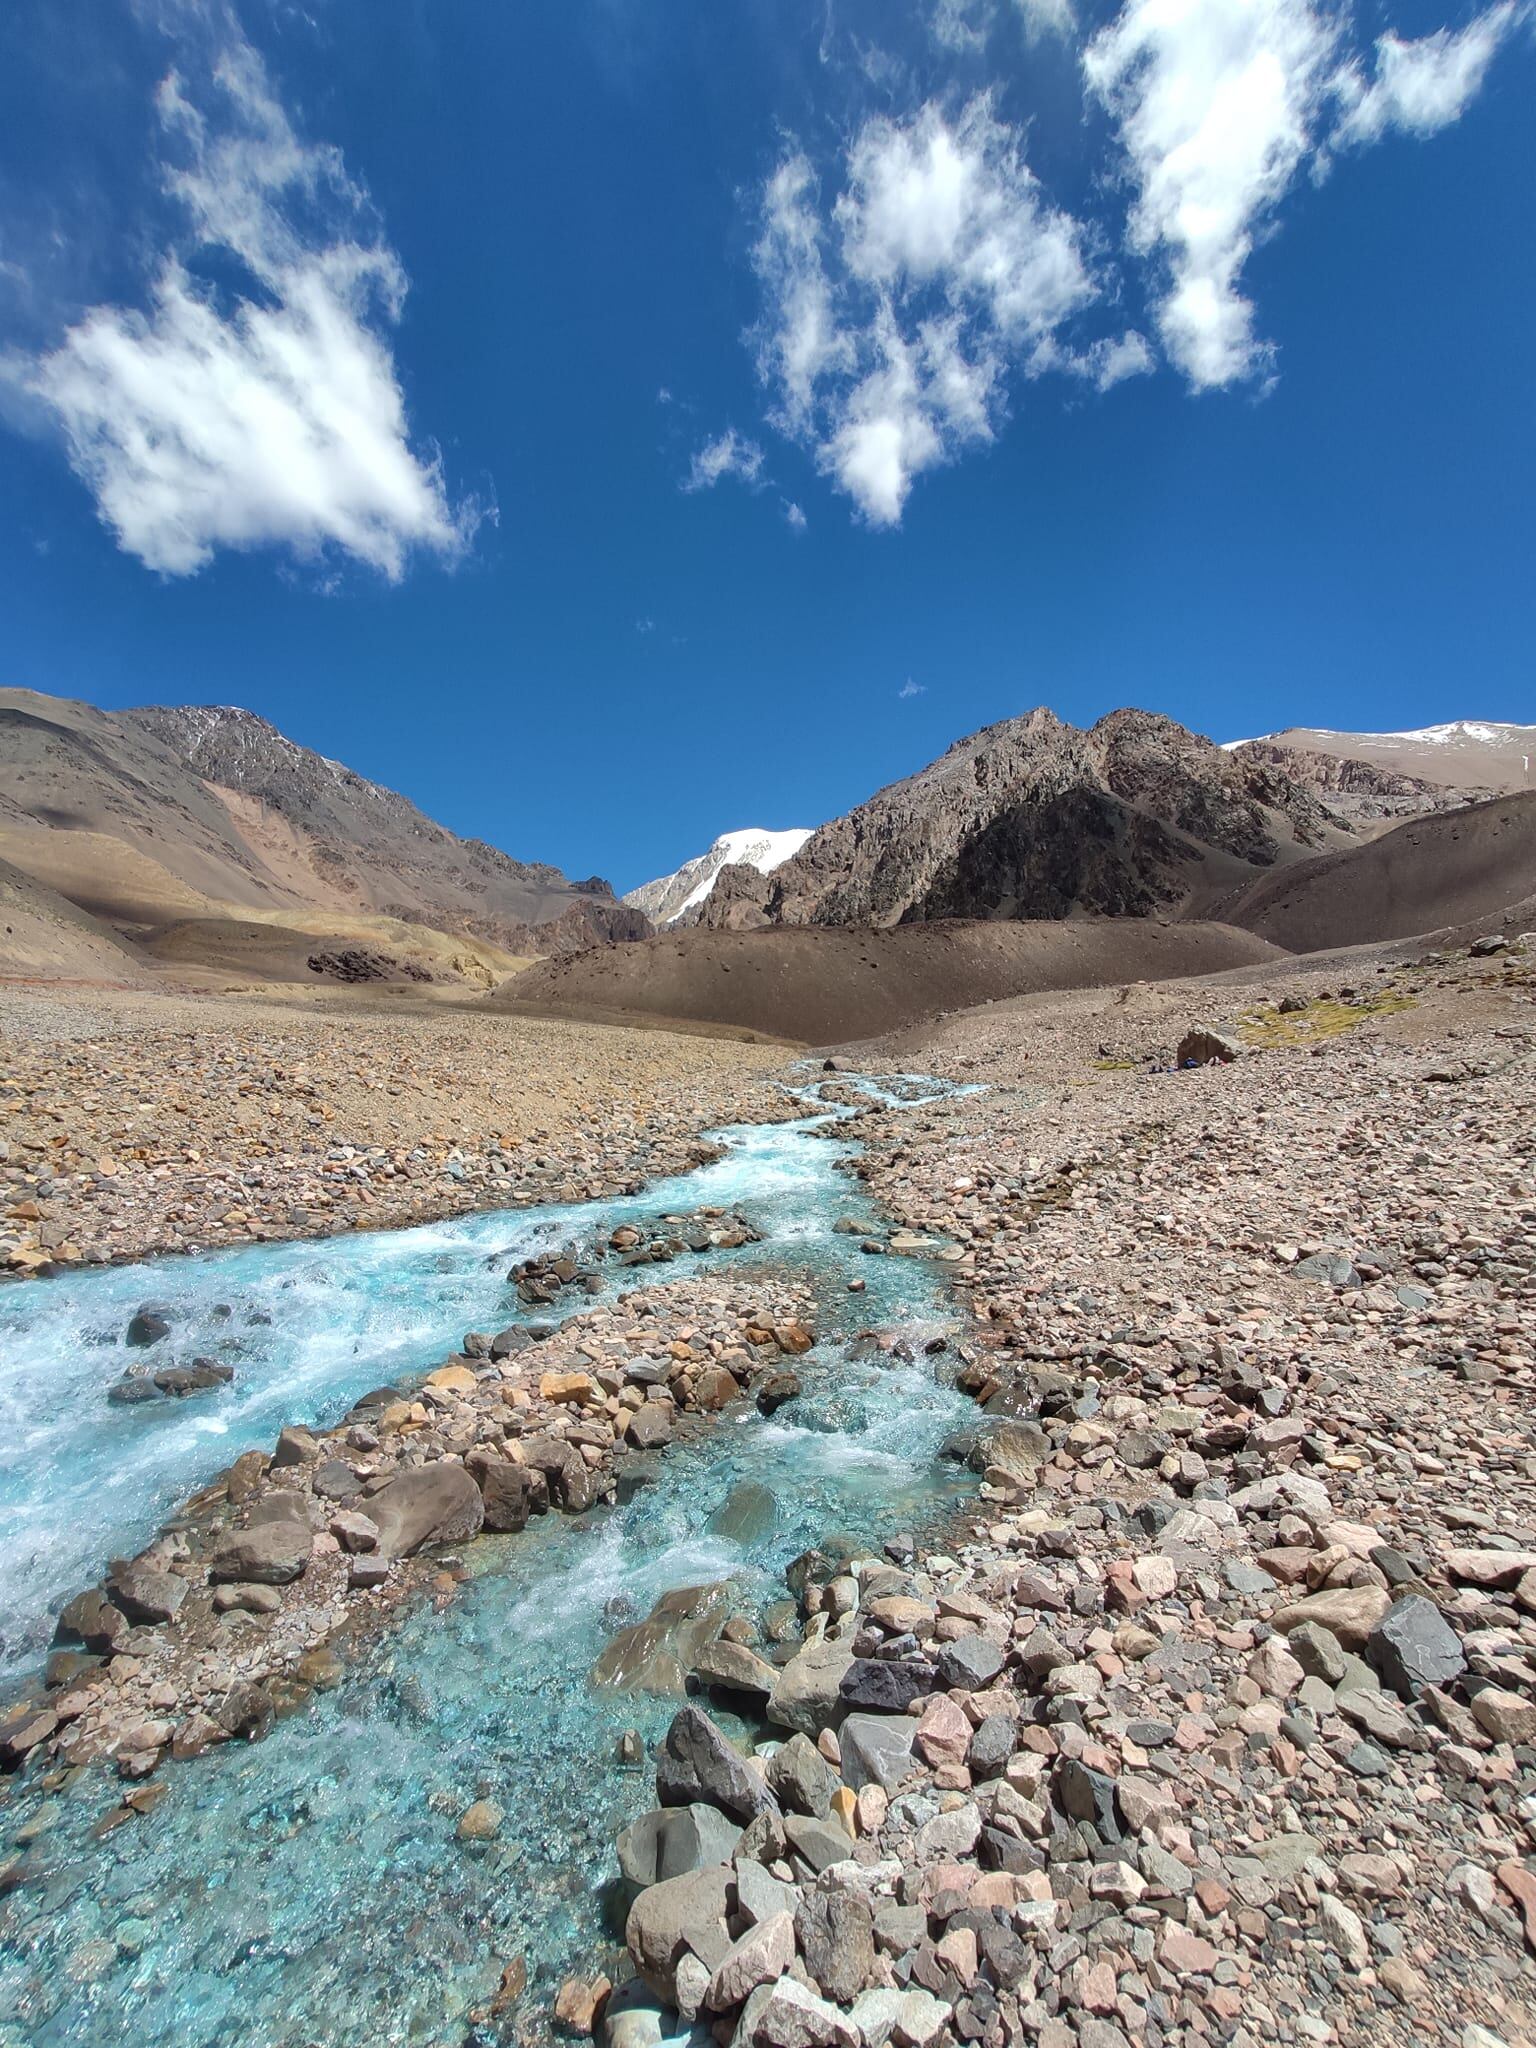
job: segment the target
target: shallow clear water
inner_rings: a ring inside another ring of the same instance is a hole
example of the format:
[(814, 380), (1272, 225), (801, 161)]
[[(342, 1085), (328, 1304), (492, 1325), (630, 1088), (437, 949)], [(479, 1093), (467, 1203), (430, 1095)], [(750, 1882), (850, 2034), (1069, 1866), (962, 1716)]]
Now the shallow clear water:
[[(864, 1207), (860, 1186), (835, 1169), (854, 1145), (787, 1124), (728, 1131), (729, 1157), (628, 1201), (492, 1216), (369, 1238), (244, 1251), (38, 1288), (31, 1325), (0, 1296), (0, 1371), (14, 1422), (47, 1449), (49, 1475), (20, 1458), (6, 1472), (5, 1509), (39, 1561), (12, 1581), (37, 1642), (54, 1589), (83, 1583), (111, 1550), (139, 1542), (188, 1487), (288, 1419), (332, 1420), (366, 1387), (434, 1362), (465, 1328), (505, 1322), (508, 1254), (674, 1208), (739, 1205), (770, 1242), (724, 1258), (792, 1264), (826, 1283), (817, 1350), (799, 1363), (807, 1394), (769, 1420), (748, 1409), (657, 1460), (654, 1479), (621, 1508), (471, 1547), (476, 1579), (442, 1612), (421, 1608), (355, 1678), (255, 1747), (231, 1746), (166, 1774), (170, 1793), (153, 1816), (91, 1843), (89, 1826), (116, 1795), (95, 1772), (81, 1776), (29, 1856), (42, 1875), (0, 1904), (0, 2047), (129, 2039), (147, 2048), (465, 2042), (467, 2009), (494, 1992), (503, 1962), (524, 1954), (535, 1998), (600, 1949), (615, 1826), (648, 1802), (648, 1775), (615, 1763), (622, 1728), (659, 1735), (676, 1704), (591, 1690), (585, 1676), (609, 1636), (674, 1587), (732, 1577), (747, 1601), (782, 1588), (782, 1566), (811, 1542), (871, 1540), (934, 1521), (952, 1488), (934, 1453), (969, 1404), (937, 1382), (928, 1362), (848, 1363), (841, 1340), (859, 1328), (905, 1323), (920, 1337), (951, 1320), (938, 1275), (918, 1260), (865, 1258), (831, 1223)], [(124, 1363), (113, 1341), (142, 1300), (164, 1300), (200, 1332), (223, 1301), (244, 1350), (239, 1380), (210, 1413), (109, 1408), (103, 1394)], [(768, 1488), (774, 1514), (745, 1544), (711, 1531), (710, 1519), (743, 1482)], [(459, 1844), (456, 1818), (477, 1796), (493, 1796), (507, 1815), (496, 1843)], [(68, 1341), (72, 1405), (48, 1398), (40, 1324)], [(0, 1812), (6, 1845), (37, 1802), (27, 1795)], [(626, 1287), (694, 1269), (693, 1261), (624, 1275)], [(869, 1291), (851, 1298), (843, 1285), (855, 1268)]]

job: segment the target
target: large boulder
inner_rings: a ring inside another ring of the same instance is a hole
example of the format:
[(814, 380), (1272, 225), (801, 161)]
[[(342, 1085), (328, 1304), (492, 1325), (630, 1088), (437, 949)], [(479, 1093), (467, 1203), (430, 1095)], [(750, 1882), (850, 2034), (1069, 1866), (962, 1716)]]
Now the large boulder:
[(287, 1516), (241, 1529), (228, 1529), (219, 1537), (209, 1558), (209, 1577), (216, 1583), (251, 1582), (268, 1585), (286, 1584), (300, 1577), (309, 1563), (313, 1537), (306, 1521)]
[(660, 1597), (646, 1619), (618, 1632), (593, 1665), (591, 1682), (601, 1686), (660, 1695), (683, 1694), (686, 1670), (691, 1669), (704, 1643), (716, 1635), (730, 1611), (730, 1587), (723, 1581), (676, 1589)]
[(1243, 1050), (1241, 1042), (1228, 1034), (1206, 1027), (1195, 1027), (1183, 1035), (1175, 1051), (1175, 1066), (1181, 1069), (1214, 1063), (1229, 1064), (1241, 1057)]
[(630, 1909), (624, 1935), (636, 1969), (651, 1991), (670, 2004), (676, 1998), (678, 1966), (685, 1956), (694, 1955), (711, 1977), (733, 1945), (727, 1922), (731, 1872), (723, 1862), (662, 1882), (643, 1890)]
[(851, 1651), (844, 1643), (823, 1641), (805, 1647), (781, 1670), (767, 1704), (767, 1716), (773, 1723), (813, 1736), (833, 1726), (842, 1718), (846, 1706), (840, 1696), (840, 1685), (853, 1660)]
[(913, 1766), (913, 1740), (918, 1723), (908, 1715), (850, 1713), (839, 1730), (843, 1778), (856, 1791), (873, 1782), (890, 1792)]
[(713, 1805), (745, 1824), (760, 1812), (777, 1813), (779, 1804), (765, 1782), (757, 1776), (712, 1720), (697, 1707), (682, 1707), (670, 1725), (656, 1775), (658, 1798), (663, 1806), (690, 1804), (700, 1800)]
[(480, 1490), (464, 1467), (446, 1460), (402, 1471), (367, 1501), (367, 1512), (379, 1530), (378, 1552), (384, 1557), (408, 1558), (428, 1544), (464, 1541), (477, 1535), (484, 1524), (484, 1506)]
[(176, 1617), (190, 1589), (188, 1580), (140, 1559), (116, 1563), (113, 1567), (107, 1585), (109, 1597), (131, 1622), (143, 1625), (154, 1625), (171, 1621)]
[(637, 1890), (731, 1860), (741, 1836), (740, 1825), (711, 1805), (700, 1802), (685, 1806), (657, 1808), (642, 1814), (617, 1836), (617, 1854), (624, 1882)]

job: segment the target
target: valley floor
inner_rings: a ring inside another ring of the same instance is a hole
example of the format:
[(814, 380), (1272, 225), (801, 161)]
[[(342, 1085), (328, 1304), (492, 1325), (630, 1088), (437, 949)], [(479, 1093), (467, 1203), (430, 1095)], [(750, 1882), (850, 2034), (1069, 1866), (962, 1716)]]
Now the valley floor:
[(409, 999), (219, 996), (0, 987), (0, 1270), (18, 1275), (169, 1250), (393, 1226), (484, 1208), (599, 1197), (672, 1172), (701, 1156), (699, 1132), (736, 1119), (771, 1120), (792, 1109), (768, 1079), (783, 1066), (783, 1050), (653, 1032), (524, 1019)]
[[(939, 1552), (826, 1563), (800, 1597), (811, 1647), (861, 1672), (864, 1751), (898, 1763), (881, 1784), (838, 1736), (835, 1680), (817, 1745), (830, 1774), (797, 1757), (798, 1830), (753, 1823), (725, 1879), (704, 1871), (642, 1893), (630, 1949), (658, 1995), (707, 1998), (744, 2048), (919, 2048), (950, 2038), (1001, 2048), (1141, 2048), (1431, 2041), (1453, 2048), (1533, 2048), (1536, 1983), (1536, 954), (1508, 952), (1251, 969), (1238, 981), (1143, 985), (1007, 1001), (848, 1052), (849, 1065), (985, 1083), (982, 1094), (862, 1117), (859, 1171), (886, 1210), (937, 1240), (974, 1323), (960, 1382), (978, 1397), (980, 1500)], [(352, 1225), (616, 1185), (675, 1165), (711, 1123), (777, 1114), (784, 1050), (501, 1017), (6, 994), (10, 1261), (23, 1271), (42, 1257)], [(741, 1760), (715, 1776), (696, 1726), (663, 1769), (701, 1773), (695, 1803), (742, 1802)], [(1233, 1064), (1175, 1070), (1173, 1048), (1192, 1024), (1229, 1028), (1246, 1049)], [(607, 1988), (562, 1997), (580, 2030)], [(615, 2038), (641, 2048), (662, 2030), (632, 2017)], [(818, 1735), (814, 1687), (791, 1725)]]
[[(988, 1093), (861, 1125), (870, 1191), (909, 1225), (955, 1248), (954, 1275), (977, 1317), (969, 1386), (988, 1407), (972, 1462), (986, 1473), (981, 1502), (937, 1552), (907, 1560), (899, 1599), (883, 1563), (856, 1568), (858, 1604), (838, 1629), (857, 1660), (929, 1660), (938, 1686), (909, 1709), (906, 1766), (850, 1810), (874, 1931), (866, 1993), (855, 2022), (1033, 2048), (1405, 2041), (1488, 2048), (1536, 2041), (1536, 966), (1529, 952), (1471, 960), (1465, 952), (1364, 977), (1342, 1001), (1337, 974), (1292, 970), (1263, 990), (1148, 988), (1003, 1004), (858, 1054), (989, 1083)], [(1173, 1072), (1168, 1054), (1186, 1024), (1227, 1021), (1243, 1006), (1254, 1051), (1234, 1064)], [(822, 1737), (852, 1786), (882, 1742), (861, 1725), (859, 1749)], [(828, 1984), (809, 1916), (800, 1951)], [(775, 2038), (762, 1994), (755, 2039)]]

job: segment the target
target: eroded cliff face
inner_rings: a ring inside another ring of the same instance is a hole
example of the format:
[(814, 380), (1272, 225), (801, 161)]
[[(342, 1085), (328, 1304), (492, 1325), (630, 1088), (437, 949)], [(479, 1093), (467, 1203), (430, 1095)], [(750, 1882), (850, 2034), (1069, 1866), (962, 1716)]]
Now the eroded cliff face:
[(720, 876), (700, 921), (718, 928), (745, 929), (755, 923), (887, 926), (935, 918), (1060, 919), (1074, 914), (1131, 915), (1199, 907), (1207, 897), (1269, 868), (1348, 842), (1349, 830), (1314, 794), (1272, 762), (1225, 751), (1167, 719), (1135, 710), (1115, 711), (1084, 732), (1042, 708), (960, 740), (937, 761), (815, 832), (799, 853), (767, 878), (733, 870)]

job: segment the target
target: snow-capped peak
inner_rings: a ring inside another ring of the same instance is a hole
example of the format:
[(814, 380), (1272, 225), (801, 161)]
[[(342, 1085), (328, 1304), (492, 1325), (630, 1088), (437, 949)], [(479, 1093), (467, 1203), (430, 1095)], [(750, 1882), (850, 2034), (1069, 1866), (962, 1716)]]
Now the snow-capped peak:
[(777, 830), (749, 827), (725, 832), (716, 839), (706, 853), (687, 862), (672, 874), (653, 880), (627, 893), (623, 901), (645, 912), (658, 925), (670, 924), (700, 905), (711, 892), (722, 867), (744, 863), (767, 875), (792, 857), (812, 835), (809, 827)]

